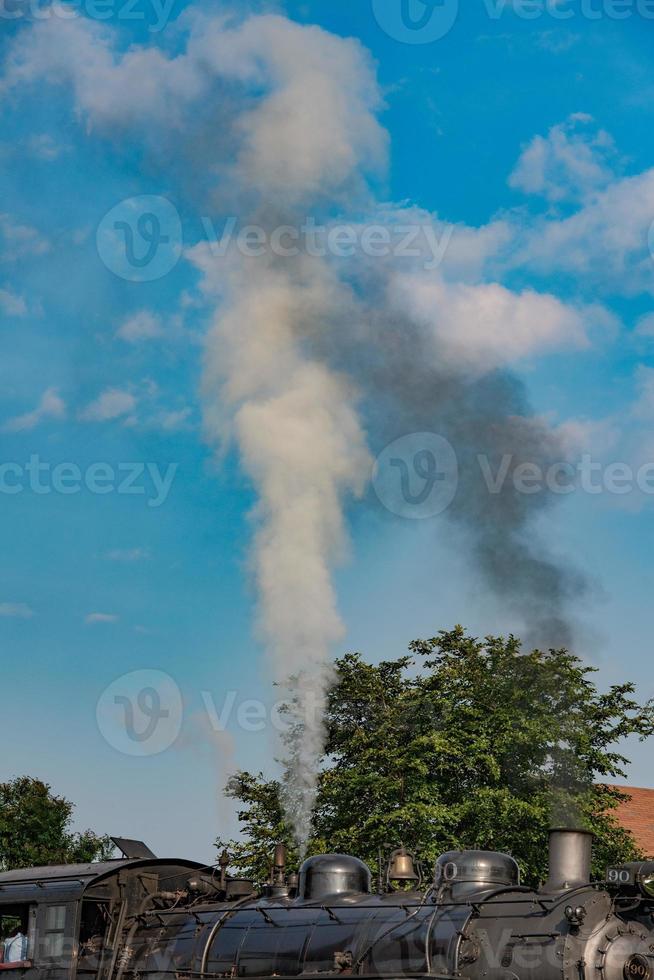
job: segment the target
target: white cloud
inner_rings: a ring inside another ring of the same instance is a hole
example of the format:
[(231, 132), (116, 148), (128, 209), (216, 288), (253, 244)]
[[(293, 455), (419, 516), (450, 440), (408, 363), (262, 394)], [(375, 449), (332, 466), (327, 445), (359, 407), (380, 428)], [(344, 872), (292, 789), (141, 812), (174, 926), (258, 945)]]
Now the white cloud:
[[(277, 194), (281, 199), (329, 196), (334, 201), (385, 161), (387, 136), (375, 116), (382, 102), (370, 58), (358, 42), (337, 37), (317, 27), (303, 26), (277, 15), (249, 16), (239, 23), (232, 17), (189, 12), (180, 23), (182, 44), (176, 57), (153, 46), (133, 46), (122, 52), (110, 27), (88, 19), (47, 18), (19, 34), (11, 45), (0, 84), (0, 92), (48, 80), (70, 86), (78, 113), (89, 127), (116, 130), (144, 124), (161, 151), (181, 123), (188, 127), (194, 107), (203, 107), (219, 90), (222, 126), (231, 139), (199, 139), (194, 153), (207, 155), (201, 164), (220, 171), (223, 185), (229, 187), (230, 164), (243, 194)], [(468, 281), (470, 266), (490, 260), (513, 239), (513, 258), (490, 277), (500, 279), (502, 271), (518, 267), (547, 275), (559, 271), (627, 292), (649, 287), (652, 279), (646, 240), (654, 186), (649, 173), (625, 180), (616, 179), (613, 166), (619, 162), (611, 137), (583, 113), (576, 113), (527, 145), (510, 179), (513, 186), (558, 202), (583, 201), (580, 210), (564, 221), (519, 219), (493, 222), (483, 230), (457, 226), (446, 259), (447, 277), (455, 277), (457, 264)], [(128, 342), (151, 339), (159, 332), (154, 315), (142, 312), (119, 327), (119, 335)]]
[(111, 561), (130, 563), (142, 561), (151, 559), (151, 554), (148, 548), (137, 547), (130, 549), (115, 549), (107, 553), (107, 559)]
[[(640, 363), (634, 372), (633, 383), (635, 394), (633, 401), (616, 414), (600, 419), (569, 419), (555, 430), (568, 448), (571, 460), (577, 460), (583, 455), (589, 455), (594, 465), (601, 464), (605, 467), (615, 464), (630, 467), (634, 474), (638, 473), (641, 467), (646, 467), (649, 471), (654, 463), (654, 439), (652, 435), (652, 423), (654, 419), (654, 369)], [(606, 498), (611, 505), (630, 510), (639, 510), (644, 506), (651, 503), (651, 494), (639, 492), (623, 495), (609, 494)]]
[(172, 432), (190, 428), (193, 409), (188, 406), (170, 408), (165, 405), (164, 398), (156, 382), (150, 378), (145, 377), (128, 388), (107, 388), (89, 404), (78, 413), (78, 418), (84, 422), (103, 422), (117, 420), (125, 427)]
[(654, 313), (643, 315), (637, 322), (634, 332), (637, 337), (649, 339), (654, 338)]
[(94, 612), (88, 614), (85, 618), (85, 623), (89, 625), (100, 624), (112, 624), (118, 622), (118, 615), (98, 612)]
[(619, 445), (622, 435), (621, 430), (616, 419), (609, 418), (603, 419), (571, 418), (557, 426), (555, 431), (562, 441), (568, 452), (571, 459), (577, 459), (580, 455), (589, 453), (598, 458), (604, 458)]
[(535, 293), (532, 289), (517, 294), (496, 283), (470, 285), (465, 283), (448, 283), (438, 276), (422, 274), (395, 277), (390, 292), (390, 300), (394, 308), (405, 310), (432, 333), (435, 353), (440, 364), (446, 363), (452, 369), (484, 373), (502, 365), (508, 365), (529, 356), (563, 348), (582, 348), (588, 346), (587, 332), (594, 314), (605, 326), (607, 314), (601, 310), (590, 311), (567, 306), (552, 295)]
[(33, 610), (26, 603), (10, 603), (4, 602), (0, 604), (0, 617), (7, 618), (13, 618), (28, 619), (34, 616)]
[[(106, 26), (87, 19), (45, 18), (17, 36), (6, 58), (0, 93), (42, 82), (63, 83), (72, 87), (77, 109), (91, 127), (119, 129), (137, 125), (153, 130), (160, 123), (169, 131), (191, 118), (193, 104), (206, 103), (209, 89), (218, 83), (220, 104), (238, 142), (233, 158), (241, 180), (248, 182), (255, 192), (272, 192), (295, 198), (318, 192), (327, 194), (358, 179), (359, 168), (376, 169), (385, 162), (387, 137), (373, 113), (381, 104), (371, 59), (359, 42), (334, 36), (318, 27), (300, 25), (278, 15), (253, 16), (230, 28), (225, 17), (188, 14), (186, 21), (190, 28), (185, 51), (173, 58), (154, 47), (134, 46), (123, 52), (115, 51), (115, 36)], [(243, 96), (248, 86), (259, 95), (258, 102), (245, 113)]]
[(613, 139), (607, 132), (595, 127), (591, 116), (581, 113), (570, 116), (564, 123), (553, 126), (546, 137), (536, 136), (523, 151), (514, 170), (509, 179), (510, 186), (526, 193), (544, 196), (550, 201), (583, 200), (591, 194), (608, 186), (615, 177), (613, 163), (616, 155)]
[(25, 257), (42, 255), (50, 251), (50, 244), (36, 229), (28, 225), (20, 224), (8, 214), (2, 213), (0, 217), (0, 234), (3, 244), (2, 251), (0, 257), (4, 261), (14, 261)]
[(26, 303), (23, 297), (16, 294), (8, 289), (0, 288), (0, 309), (8, 316), (25, 316), (28, 312)]
[(67, 83), (72, 86), (79, 110), (89, 117), (92, 124), (124, 127), (143, 120), (149, 115), (153, 122), (175, 119), (175, 114), (192, 98), (199, 96), (205, 88), (204, 74), (184, 57), (170, 59), (156, 48), (134, 47), (120, 56), (113, 51), (113, 36), (105, 26), (88, 18), (64, 18), (50, 17), (43, 20), (18, 36), (7, 57), (0, 92), (46, 80), (52, 83)]
[(638, 175), (617, 180), (598, 193), (574, 214), (562, 220), (542, 220), (523, 227), (515, 226), (516, 247), (511, 261), (513, 265), (545, 274), (559, 273), (574, 277), (586, 285), (621, 295), (633, 295), (643, 291), (654, 292), (654, 263), (648, 239), (654, 239), (651, 229), (654, 212), (654, 168)]
[(97, 422), (108, 421), (130, 415), (136, 407), (137, 402), (135, 396), (127, 391), (114, 388), (109, 388), (104, 391), (79, 414), (80, 420), (87, 422)]
[(547, 30), (536, 33), (535, 38), (538, 47), (555, 54), (560, 54), (566, 52), (583, 38), (581, 34), (574, 34), (568, 29), (563, 30)]
[(177, 431), (187, 427), (192, 413), (192, 408), (186, 407), (178, 410), (166, 411), (162, 411), (151, 420), (152, 425), (165, 431)]
[(259, 87), (264, 84), (269, 90), (256, 107), (242, 115), (237, 124), (245, 139), (239, 158), (240, 178), (259, 190), (293, 196), (321, 195), (347, 184), (360, 170), (376, 169), (386, 163), (387, 135), (374, 116), (381, 103), (371, 58), (356, 40), (339, 38), (315, 26), (301, 26), (283, 17), (272, 16), (251, 17), (233, 31), (223, 31), (218, 21), (202, 24), (189, 50), (199, 61), (206, 60), (222, 75)]
[(119, 327), (116, 333), (116, 337), (133, 344), (146, 340), (155, 339), (162, 335), (163, 331), (160, 317), (150, 311), (144, 310), (136, 313), (125, 319)]
[(38, 405), (34, 410), (8, 420), (3, 427), (4, 432), (18, 432), (31, 430), (48, 418), (63, 419), (66, 415), (66, 405), (56, 389), (50, 387), (43, 395)]
[(631, 411), (634, 418), (644, 421), (654, 421), (654, 369), (641, 364), (637, 367), (635, 377), (637, 396)]
[(52, 135), (46, 133), (44, 134), (37, 134), (31, 137), (28, 142), (28, 148), (31, 153), (38, 158), (45, 161), (51, 161), (56, 159), (63, 153), (66, 148), (55, 140)]

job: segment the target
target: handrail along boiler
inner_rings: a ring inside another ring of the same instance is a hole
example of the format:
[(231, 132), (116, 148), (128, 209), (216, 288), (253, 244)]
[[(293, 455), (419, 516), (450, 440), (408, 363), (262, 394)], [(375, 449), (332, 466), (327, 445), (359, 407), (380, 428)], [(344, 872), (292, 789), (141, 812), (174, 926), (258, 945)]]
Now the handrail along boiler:
[(481, 980), (654, 980), (654, 862), (637, 862), (608, 870), (605, 883), (590, 882), (592, 837), (583, 831), (560, 830), (550, 833), (550, 876), (538, 891), (521, 886), (518, 865), (510, 855), (480, 850), (449, 852), (438, 859), (430, 887), (421, 890), (409, 855), (402, 849), (393, 853), (394, 867), (413, 891), (381, 887), (373, 892), (369, 868), (354, 856), (327, 854), (307, 859), (296, 877), (286, 875), (283, 847), (276, 848), (270, 884), (258, 892), (249, 881), (227, 877), (227, 858), (214, 871), (187, 860), (158, 860), (140, 842), (120, 841), (125, 858), (100, 864), (32, 869), (0, 874), (0, 923), (19, 920), (28, 937), (27, 961), (0, 964), (0, 971), (18, 972), (28, 980), (191, 980), (243, 977), (252, 978), (433, 978)]

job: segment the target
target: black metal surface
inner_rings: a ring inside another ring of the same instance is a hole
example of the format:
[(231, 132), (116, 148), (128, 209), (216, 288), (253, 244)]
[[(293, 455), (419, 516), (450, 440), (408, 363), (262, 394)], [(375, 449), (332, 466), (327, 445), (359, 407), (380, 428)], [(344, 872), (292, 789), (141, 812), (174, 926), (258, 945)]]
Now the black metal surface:
[(105, 873), (113, 871), (122, 866), (128, 865), (129, 861), (121, 859), (101, 863), (51, 866), (43, 866), (34, 868), (13, 870), (0, 873), (0, 886), (7, 884), (68, 879), (89, 880)]
[(156, 859), (156, 855), (151, 850), (143, 841), (119, 837), (111, 837), (110, 839), (121, 852), (126, 859)]
[(357, 858), (348, 855), (336, 854), (327, 854), (312, 857), (304, 861), (300, 869), (298, 891), (300, 898), (306, 901), (321, 901), (330, 896), (362, 895), (371, 893), (371, 874), (367, 866)]
[[(204, 868), (193, 861), (123, 860), (94, 865), (32, 869), (0, 875), (0, 914), (20, 901), (38, 910), (36, 931), (47, 930), (50, 906), (65, 906), (66, 940), (54, 959), (44, 960), (42, 938), (35, 935), (31, 968), (21, 972), (21, 980), (265, 980), (326, 980), (351, 976), (366, 980), (454, 980), (580, 980), (579, 963), (584, 962), (584, 980), (623, 980), (626, 966), (654, 960), (654, 934), (646, 898), (621, 905), (625, 894), (598, 884), (543, 894), (520, 887), (514, 861), (506, 855), (456, 851), (457, 872), (445, 886), (441, 870), (437, 885), (423, 894), (402, 891), (370, 895), (370, 874), (365, 864), (347, 855), (324, 855), (305, 862), (297, 899), (286, 894), (277, 865), (278, 885), (263, 895), (246, 895), (229, 901), (234, 890), (225, 875), (210, 879), (215, 895), (187, 886)], [(440, 861), (441, 869), (454, 860), (452, 852)], [(570, 919), (571, 895), (576, 914)]]
[(520, 886), (520, 873), (518, 864), (511, 856), (502, 853), (478, 850), (464, 851), (453, 851), (443, 854), (436, 863), (434, 880), (437, 887), (457, 887), (461, 885), (472, 886), (478, 890), (501, 887)]

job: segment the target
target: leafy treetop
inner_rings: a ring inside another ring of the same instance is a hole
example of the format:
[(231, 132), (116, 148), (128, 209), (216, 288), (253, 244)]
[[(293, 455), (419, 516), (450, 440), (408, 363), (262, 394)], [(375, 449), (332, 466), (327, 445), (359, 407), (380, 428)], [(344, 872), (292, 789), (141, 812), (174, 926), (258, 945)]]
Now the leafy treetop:
[(69, 863), (83, 863), (105, 859), (111, 855), (114, 847), (108, 837), (99, 836), (89, 830), (79, 833), (72, 832), (70, 826), (74, 805), (66, 799), (53, 793), (50, 786), (39, 780), (25, 775), (0, 784), (0, 869), (4, 871), (17, 868)]
[[(582, 825), (596, 834), (596, 870), (611, 862), (640, 856), (632, 836), (617, 821), (614, 810), (624, 795), (609, 784), (624, 775), (627, 761), (618, 744), (633, 734), (644, 740), (654, 732), (654, 704), (638, 704), (633, 683), (612, 686), (605, 694), (598, 690), (593, 676), (598, 672), (565, 649), (523, 651), (516, 636), (475, 639), (458, 627), (410, 645), (410, 656), (373, 665), (354, 653), (337, 660), (337, 680), (329, 699), (326, 749), (321, 765), (313, 834), (307, 853), (334, 851), (354, 853), (376, 868), (378, 849), (405, 844), (429, 867), (444, 850), (473, 847), (509, 851), (519, 859), (526, 883), (535, 883), (546, 874), (548, 829), (553, 825)], [(272, 846), (281, 839), (291, 845), (291, 861), (299, 860), (280, 803), (287, 774), (279, 781), (240, 771), (229, 782), (225, 793), (239, 802), (243, 840), (217, 843), (230, 849), (237, 871), (259, 880), (266, 879)], [(287, 765), (302, 734), (297, 724), (285, 734)]]

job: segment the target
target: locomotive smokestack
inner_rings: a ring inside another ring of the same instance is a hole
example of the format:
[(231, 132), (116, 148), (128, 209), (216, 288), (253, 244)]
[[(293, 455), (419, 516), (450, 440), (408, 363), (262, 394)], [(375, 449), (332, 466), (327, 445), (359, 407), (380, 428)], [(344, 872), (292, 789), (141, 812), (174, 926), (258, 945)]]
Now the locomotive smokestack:
[(543, 892), (554, 892), (573, 888), (590, 883), (592, 851), (593, 834), (584, 830), (562, 829), (552, 829), (549, 835), (549, 878), (542, 888)]
[(286, 879), (285, 875), (287, 859), (287, 847), (282, 843), (278, 843), (274, 848), (273, 864), (272, 883), (275, 885), (284, 885)]

